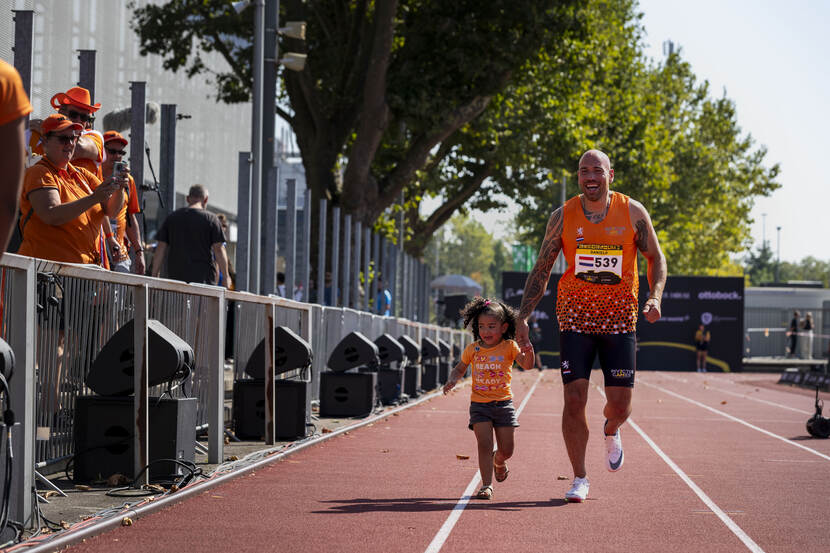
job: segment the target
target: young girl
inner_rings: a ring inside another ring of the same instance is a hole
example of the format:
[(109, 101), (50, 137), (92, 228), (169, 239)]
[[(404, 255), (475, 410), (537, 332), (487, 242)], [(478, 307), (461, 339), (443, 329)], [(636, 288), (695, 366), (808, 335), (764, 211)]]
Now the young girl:
[[(453, 370), (443, 389), (444, 394), (448, 393), (465, 374), (468, 366), (472, 365), (472, 387), (469, 428), (473, 430), (477, 441), (478, 456), (482, 485), (475, 497), (479, 499), (491, 499), (493, 495), (492, 477), (494, 472), (497, 483), (504, 481), (509, 473), (506, 461), (512, 456), (514, 448), (514, 428), (519, 426), (512, 400), (511, 383), (511, 368), (514, 361), (527, 371), (533, 366), (534, 356), (532, 345), (521, 351), (515, 340), (515, 323), (517, 315), (514, 309), (496, 300), (475, 297), (461, 312), (465, 327), (470, 326), (476, 341), (465, 348), (460, 361)], [(493, 451), (493, 436), (494, 432), (498, 450)]]

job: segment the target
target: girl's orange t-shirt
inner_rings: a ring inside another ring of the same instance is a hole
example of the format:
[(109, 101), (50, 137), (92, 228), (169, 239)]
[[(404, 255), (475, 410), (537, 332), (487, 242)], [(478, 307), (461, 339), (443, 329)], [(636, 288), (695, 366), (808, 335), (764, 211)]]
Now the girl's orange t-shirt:
[(464, 364), (471, 366), (472, 380), (472, 388), (471, 401), (480, 403), (512, 399), (511, 381), (512, 377), (512, 365), (521, 352), (516, 341), (508, 339), (491, 348), (483, 347), (478, 341), (468, 345), (462, 353), (461, 360)]

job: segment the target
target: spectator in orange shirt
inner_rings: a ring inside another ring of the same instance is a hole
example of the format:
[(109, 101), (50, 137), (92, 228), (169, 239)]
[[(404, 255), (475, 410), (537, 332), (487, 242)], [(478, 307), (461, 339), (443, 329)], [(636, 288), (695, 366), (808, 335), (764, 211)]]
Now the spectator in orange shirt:
[[(89, 90), (76, 85), (65, 92), (59, 92), (51, 98), (50, 103), (57, 112), (73, 122), (81, 124), (83, 129), (77, 143), (71, 162), (76, 167), (81, 167), (96, 175), (99, 181), (104, 181), (101, 166), (105, 159), (104, 139), (101, 133), (93, 129), (94, 115), (101, 107), (100, 103), (92, 104)], [(33, 152), (42, 154), (40, 120), (34, 120), (29, 123), (32, 136), (30, 142)], [(105, 219), (102, 226), (102, 232), (106, 239), (105, 243), (110, 251), (116, 251), (119, 247), (110, 224), (109, 219)], [(100, 250), (101, 264), (106, 268), (110, 268), (104, 247)]]
[(0, 257), (6, 248), (18, 213), (18, 203), (24, 167), (25, 149), (24, 131), (25, 125), (25, 118), (32, 110), (20, 77), (14, 67), (0, 59), (0, 165), (3, 169), (0, 184)]
[[(113, 270), (121, 272), (133, 272), (144, 276), (146, 269), (143, 240), (142, 241), (136, 215), (140, 210), (137, 193), (133, 177), (128, 175), (129, 181), (129, 187), (127, 200), (119, 212), (116, 218), (110, 221), (119, 249), (111, 249), (113, 260)], [(107, 156), (101, 168), (105, 179), (112, 176), (115, 163), (121, 161), (126, 153), (125, 148), (129, 142), (117, 131), (106, 131), (104, 135), (104, 143)]]
[(126, 175), (109, 178), (102, 183), (93, 173), (70, 164), (82, 126), (59, 114), (53, 114), (45, 119), (41, 125), (44, 156), (39, 162), (27, 170), (20, 200), (23, 241), (18, 254), (63, 262), (100, 264), (100, 228), (106, 216), (115, 216), (123, 205), (125, 190), (129, 183)]

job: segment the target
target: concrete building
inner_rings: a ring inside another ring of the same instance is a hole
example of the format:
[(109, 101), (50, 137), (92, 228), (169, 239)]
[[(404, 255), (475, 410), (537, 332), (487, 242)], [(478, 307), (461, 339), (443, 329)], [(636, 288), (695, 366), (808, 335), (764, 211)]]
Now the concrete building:
[[(175, 183), (178, 198), (176, 207), (183, 205), (182, 199), (192, 184), (203, 184), (210, 190), (210, 208), (229, 214), (234, 221), (237, 208), (238, 152), (251, 150), (251, 104), (228, 105), (216, 101), (213, 87), (204, 75), (188, 79), (184, 72), (174, 73), (163, 69), (161, 56), (140, 56), (139, 41), (131, 26), (132, 12), (126, 0), (11, 0), (4, 3), (0, 15), (0, 58), (13, 64), (14, 23), (12, 10), (34, 10), (31, 102), (33, 106), (32, 118), (41, 118), (54, 112), (49, 103), (54, 94), (76, 85), (79, 80), (78, 50), (96, 50), (94, 101), (103, 104), (96, 116), (95, 129), (103, 131), (102, 120), (107, 113), (131, 107), (130, 81), (146, 81), (146, 101), (161, 104), (177, 104), (177, 114), (190, 116), (177, 121)], [(159, 168), (160, 123), (146, 126), (145, 139), (150, 151), (150, 159), (157, 175)], [(228, 69), (225, 60), (218, 54), (203, 55), (205, 65), (220, 71)], [(156, 227), (153, 220), (157, 203), (155, 193), (146, 192), (148, 228)], [(152, 175), (145, 159), (145, 182), (152, 182)], [(148, 4), (147, 0), (136, 0), (136, 7)]]

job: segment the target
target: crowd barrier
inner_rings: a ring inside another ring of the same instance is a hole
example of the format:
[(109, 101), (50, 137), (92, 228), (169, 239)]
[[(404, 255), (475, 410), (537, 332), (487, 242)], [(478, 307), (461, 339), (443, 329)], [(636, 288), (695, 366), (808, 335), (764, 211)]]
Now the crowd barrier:
[[(463, 348), (471, 339), (468, 332), (398, 318), (386, 317), (347, 308), (327, 307), (280, 298), (226, 290), (218, 287), (106, 271), (93, 266), (57, 263), (5, 253), (0, 261), (0, 336), (9, 343), (16, 357), (14, 376), (10, 379), (9, 406), (16, 416), (12, 436), (14, 455), (10, 511), (12, 520), (30, 520), (35, 478), (41, 470), (73, 458), (75, 408), (77, 397), (93, 395), (85, 380), (97, 355), (118, 330), (132, 320), (134, 345), (133, 408), (135, 425), (132, 436), (135, 474), (147, 465), (149, 436), (153, 431), (147, 420), (148, 400), (169, 392), (168, 385), (148, 385), (148, 321), (157, 320), (193, 348), (192, 370), (178, 393), (197, 398), (196, 427), (208, 436), (208, 464), (222, 462), (226, 422), (225, 372), (233, 367), (233, 380), (247, 379), (243, 369), (259, 343), (266, 339), (266, 351), (274, 351), (267, 339), (279, 325), (287, 327), (312, 345), (313, 359), (309, 375), (296, 370), (277, 375), (275, 379), (310, 378), (312, 400), (318, 400), (320, 376), (333, 349), (348, 332), (359, 331), (373, 341), (384, 333), (409, 336), (419, 343), (425, 337)], [(265, 393), (266, 425), (265, 444), (275, 443), (273, 394)], [(266, 356), (266, 376), (273, 367), (274, 358)]]

